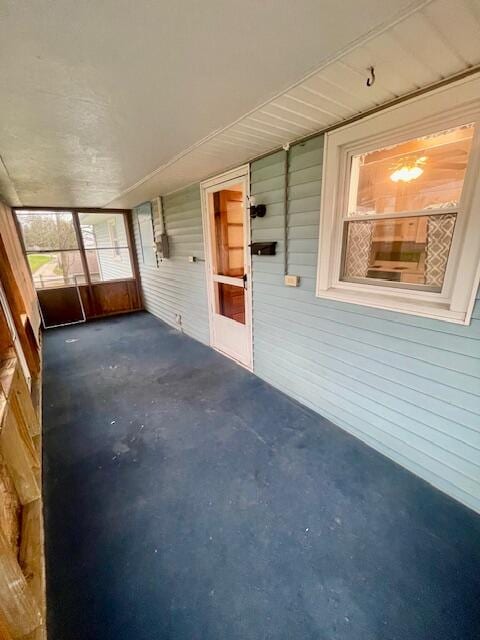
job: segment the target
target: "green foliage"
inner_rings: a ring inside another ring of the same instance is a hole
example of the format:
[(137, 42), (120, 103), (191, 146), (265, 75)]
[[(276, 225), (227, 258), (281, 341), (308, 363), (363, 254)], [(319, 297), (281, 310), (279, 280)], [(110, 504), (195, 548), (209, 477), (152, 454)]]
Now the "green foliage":
[(33, 273), (42, 266), (50, 261), (52, 258), (51, 256), (43, 254), (28, 254), (28, 260), (32, 273)]
[(24, 239), (27, 250), (36, 250), (77, 249), (77, 241), (72, 219), (70, 214), (58, 213), (53, 213), (43, 214), (22, 215), (20, 219), (22, 226)]

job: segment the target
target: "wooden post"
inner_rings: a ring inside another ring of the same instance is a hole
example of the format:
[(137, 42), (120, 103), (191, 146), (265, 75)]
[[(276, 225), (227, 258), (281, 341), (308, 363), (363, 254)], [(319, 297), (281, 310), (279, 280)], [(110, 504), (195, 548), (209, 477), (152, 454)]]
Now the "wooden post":
[(133, 230), (132, 210), (124, 213), (124, 217), (127, 235), (132, 272), (135, 278), (136, 290), (138, 304), (140, 309), (144, 308), (143, 298), (140, 283), (140, 272), (138, 264), (137, 254)]

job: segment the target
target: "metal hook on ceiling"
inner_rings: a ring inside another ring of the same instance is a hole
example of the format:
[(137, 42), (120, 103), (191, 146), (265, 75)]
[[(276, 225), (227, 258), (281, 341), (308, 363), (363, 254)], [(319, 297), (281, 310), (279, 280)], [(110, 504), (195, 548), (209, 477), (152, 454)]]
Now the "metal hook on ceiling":
[(368, 69), (370, 73), (370, 77), (367, 79), (366, 84), (367, 87), (372, 87), (375, 82), (376, 77), (375, 76), (375, 70), (373, 66), (370, 66)]

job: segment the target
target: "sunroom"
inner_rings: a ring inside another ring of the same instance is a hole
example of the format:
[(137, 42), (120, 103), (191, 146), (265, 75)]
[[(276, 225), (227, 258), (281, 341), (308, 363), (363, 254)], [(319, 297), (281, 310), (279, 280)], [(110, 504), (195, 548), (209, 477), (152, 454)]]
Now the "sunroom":
[(1, 18), (6, 27), (0, 72), (4, 88), (0, 153), (0, 640), (147, 639), (339, 639), (477, 640), (480, 627), (480, 0), (397, 0), (336, 3), (308, 1), (295, 7), (282, 3), (105, 3), (42, 2), (27, 8), (10, 2)]

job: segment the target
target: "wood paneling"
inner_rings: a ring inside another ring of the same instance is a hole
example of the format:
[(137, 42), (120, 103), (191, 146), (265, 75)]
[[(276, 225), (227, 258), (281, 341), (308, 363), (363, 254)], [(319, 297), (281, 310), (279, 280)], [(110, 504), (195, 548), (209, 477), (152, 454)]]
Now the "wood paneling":
[(43, 527), (42, 504), (41, 500), (36, 500), (24, 506), (22, 513), (22, 522), (21, 543), (19, 553), (19, 564), (30, 588), (30, 590), (38, 605), (40, 611), (45, 611), (46, 607), (46, 592), (43, 551), (44, 541)]
[(122, 312), (132, 311), (140, 308), (140, 302), (138, 296), (136, 283), (133, 279), (126, 281), (119, 281), (95, 284), (92, 288), (97, 315), (107, 315)]
[[(2, 286), (2, 302), (0, 306), (0, 566), (0, 639), (34, 637), (38, 640), (44, 640), (46, 636), (45, 617), (45, 585), (41, 491), (41, 436), (39, 402), (40, 370), (40, 319), (36, 295), (16, 230), (12, 213), (6, 206), (0, 204), (0, 279)], [(36, 392), (37, 406), (33, 404), (29, 383)]]
[(4, 616), (3, 616), (0, 611), (0, 640), (13, 640), (12, 636), (9, 631)]
[(93, 284), (90, 290), (86, 287), (81, 287), (80, 289), (87, 319), (102, 316), (139, 310), (141, 306), (136, 280), (126, 280)]
[[(139, 310), (141, 306), (137, 282), (133, 280), (116, 281), (92, 284), (91, 286), (83, 285), (78, 288), (86, 320), (94, 318)], [(47, 327), (82, 321), (83, 315), (76, 287), (39, 290), (38, 294), (45, 322)]]
[(14, 553), (18, 556), (20, 538), (21, 516), (21, 504), (16, 491), (14, 483), (9, 470), (2, 455), (0, 453), (0, 520), (6, 539)]
[(14, 638), (21, 638), (32, 632), (42, 624), (42, 617), (37, 601), (33, 598), (26, 579), (22, 572), (17, 560), (2, 531), (0, 529), (0, 603), (2, 616), (5, 620), (7, 629)]
[(13, 406), (9, 406), (5, 413), (0, 436), (0, 447), (8, 467), (21, 503), (26, 504), (40, 497), (40, 488), (37, 481), (36, 472), (39, 467), (38, 457), (34, 447), (33, 441), (29, 435), (27, 428), (23, 421), (15, 412)]
[(0, 362), (0, 497), (2, 501), (0, 512), (0, 620), (0, 636), (18, 638), (34, 637), (40, 640), (45, 639), (45, 578), (43, 544), (43, 523), (41, 493), (41, 436), (39, 428), (39, 413), (35, 409), (22, 370), (16, 357), (11, 357)]
[(0, 202), (0, 280), (6, 295), (7, 300), (24, 355), (31, 373), (35, 375), (39, 373), (40, 365), (39, 347), (40, 319), (36, 293), (34, 289), (29, 270), (23, 254), (23, 249), (17, 231), (12, 211), (9, 207)]
[(0, 201), (0, 235), (5, 253), (8, 261), (8, 265), (2, 264), (2, 267), (8, 269), (7, 273), (12, 273), (17, 284), (17, 294), (22, 302), (23, 310), (27, 315), (34, 333), (38, 336), (38, 332), (40, 327), (40, 320), (35, 292), (28, 267), (24, 258), (22, 245), (18, 235), (13, 212), (9, 207)]

